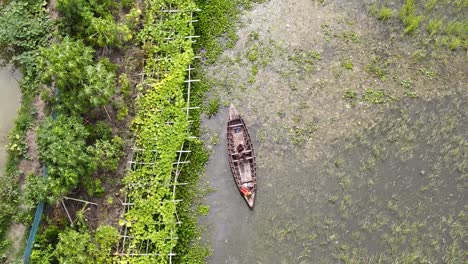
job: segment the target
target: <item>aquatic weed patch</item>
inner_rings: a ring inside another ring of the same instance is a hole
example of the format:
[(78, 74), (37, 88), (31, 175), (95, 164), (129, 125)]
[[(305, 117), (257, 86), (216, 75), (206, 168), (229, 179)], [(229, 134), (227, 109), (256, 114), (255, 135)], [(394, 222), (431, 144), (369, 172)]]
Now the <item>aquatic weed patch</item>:
[(407, 34), (422, 36), (423, 42), (435, 46), (444, 46), (452, 50), (460, 48), (467, 49), (468, 22), (466, 16), (467, 5), (466, 1), (424, 1), (406, 0), (404, 1), (396, 1), (392, 2), (384, 1), (379, 1), (373, 2), (370, 6), (370, 13), (374, 15), (379, 19), (388, 23), (396, 16), (391, 14), (398, 13), (398, 17), (404, 27), (403, 32)]
[(226, 48), (232, 48), (237, 39), (236, 32), (236, 24), (239, 19), (241, 10), (251, 8), (253, 3), (259, 2), (261, 3), (267, 0), (236, 0), (232, 1), (228, 0), (216, 0), (212, 1), (198, 0), (196, 2), (198, 6), (204, 12), (200, 12), (198, 16), (200, 20), (196, 27), (196, 30), (202, 37), (196, 46), (204, 50), (206, 61), (209, 63), (213, 63)]
[[(461, 100), (444, 98), (431, 102), (417, 101), (425, 105), (430, 112), (421, 111), (410, 105), (389, 111), (392, 118), (384, 122), (380, 116), (375, 124), (367, 129), (340, 154), (333, 158), (336, 162), (328, 167), (327, 172), (336, 175), (337, 185), (331, 205), (338, 213), (332, 228), (337, 235), (341, 246), (334, 249), (336, 258), (348, 263), (361, 260), (379, 259), (385, 263), (397, 259), (413, 262), (425, 260), (433, 262), (443, 258), (446, 262), (455, 263), (463, 258), (466, 236), (459, 232), (459, 228), (468, 224), (467, 212), (461, 201), (466, 191), (463, 182), (466, 177), (466, 153), (462, 150), (468, 147), (466, 140), (460, 137), (466, 130), (462, 121), (466, 113), (460, 112)], [(446, 246), (442, 247), (442, 237), (448, 237)], [(372, 246), (364, 241), (374, 241)], [(450, 105), (450, 109), (446, 108), (446, 102)]]

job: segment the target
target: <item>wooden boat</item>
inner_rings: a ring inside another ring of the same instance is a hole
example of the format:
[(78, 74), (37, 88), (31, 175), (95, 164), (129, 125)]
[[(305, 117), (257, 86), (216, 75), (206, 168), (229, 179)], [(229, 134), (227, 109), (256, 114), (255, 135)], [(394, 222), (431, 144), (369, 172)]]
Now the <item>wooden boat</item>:
[(227, 124), (227, 149), (229, 164), (234, 180), (241, 195), (245, 200), (250, 208), (253, 209), (257, 187), (256, 163), (253, 146), (246, 126), (243, 120), (233, 105), (231, 103), (229, 110), (229, 120)]

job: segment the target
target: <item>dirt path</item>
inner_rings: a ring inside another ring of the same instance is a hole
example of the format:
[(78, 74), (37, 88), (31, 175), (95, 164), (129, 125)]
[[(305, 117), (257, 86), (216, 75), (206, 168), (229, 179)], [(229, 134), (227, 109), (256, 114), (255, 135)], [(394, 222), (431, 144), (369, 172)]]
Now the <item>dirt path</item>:
[[(216, 64), (205, 69), (215, 84), (211, 95), (220, 97), (222, 102), (236, 104), (254, 135), (258, 158), (259, 190), (255, 211), (249, 211), (235, 190), (224, 154), (226, 109), (203, 124), (210, 131), (205, 137), (218, 136), (221, 142), (215, 146), (207, 171), (215, 192), (206, 199), (212, 211), (204, 221), (208, 231), (205, 237), (213, 246), (214, 252), (210, 263), (312, 263), (344, 261), (372, 262), (381, 257), (385, 263), (408, 257), (417, 252), (428, 259), (438, 261), (450, 246), (440, 244), (448, 229), (436, 228), (441, 218), (463, 214), (463, 207), (456, 201), (466, 196), (464, 189), (458, 190), (448, 179), (462, 176), (456, 170), (439, 179), (447, 189), (429, 188), (432, 194), (415, 191), (424, 189), (421, 182), (411, 177), (421, 171), (436, 171), (435, 164), (441, 168), (463, 166), (463, 154), (435, 162), (434, 158), (445, 154), (436, 152), (453, 137), (461, 136), (466, 129), (462, 120), (467, 116), (463, 104), (467, 98), (462, 95), (468, 81), (463, 70), (466, 55), (463, 51), (451, 52), (444, 49), (431, 49), (424, 57), (418, 56), (424, 48), (418, 38), (403, 35), (397, 23), (384, 24), (368, 14), (368, 8), (360, 1), (337, 1), (323, 5), (311, 0), (288, 1), (272, 0), (255, 8), (243, 16), (242, 25), (238, 32), (239, 40), (234, 48), (226, 51)], [(437, 241), (434, 251), (423, 251), (426, 245), (422, 242), (408, 245), (398, 239), (402, 231), (395, 227), (406, 228), (404, 236), (427, 242), (426, 234)], [(453, 196), (440, 200), (451, 204), (449, 212), (433, 206), (428, 197), (450, 192)], [(434, 215), (422, 213), (422, 208), (432, 208)], [(403, 191), (405, 184), (419, 197)], [(430, 132), (431, 127), (445, 132)], [(446, 122), (454, 124), (448, 131)], [(388, 244), (398, 250), (390, 252)], [(464, 241), (455, 235), (453, 241)], [(435, 115), (441, 116), (439, 120), (431, 118)], [(464, 151), (454, 146), (455, 152)]]

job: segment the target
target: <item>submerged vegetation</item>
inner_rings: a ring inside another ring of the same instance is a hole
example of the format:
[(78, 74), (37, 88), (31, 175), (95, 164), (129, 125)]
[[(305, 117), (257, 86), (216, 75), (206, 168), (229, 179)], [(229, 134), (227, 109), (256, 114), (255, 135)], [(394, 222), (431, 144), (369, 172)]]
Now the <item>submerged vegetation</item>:
[[(462, 103), (466, 100), (465, 51), (461, 45), (453, 50), (437, 42), (450, 24), (438, 22), (431, 26), (432, 36), (426, 30), (428, 18), (452, 9), (443, 10), (457, 1), (366, 1), (377, 8), (373, 16), (366, 17), (366, 6), (360, 1), (325, 1), (324, 5), (307, 1), (286, 1), (272, 0), (243, 16), (238, 43), (205, 71), (213, 83), (212, 94), (240, 106), (256, 140), (261, 195), (254, 213), (243, 210), (230, 189), (223, 163), (224, 147), (212, 143), (213, 157), (207, 172), (217, 191), (209, 197), (210, 214), (206, 222), (207, 236), (214, 248), (213, 262), (241, 263), (246, 262), (279, 263), (459, 263), (466, 254), (466, 235), (461, 231), (467, 227), (466, 206), (462, 203), (466, 193), (466, 150), (466, 142), (462, 135), (466, 133), (466, 110)], [(224, 125), (218, 120), (206, 120), (208, 139), (214, 131), (223, 131)], [(254, 67), (268, 51), (269, 59), (266, 67)], [(460, 10), (442, 19), (464, 19)], [(438, 7), (427, 13), (421, 11), (430, 2)], [(422, 16), (416, 26), (415, 19)]]
[[(392, 2), (384, 1), (375, 1), (372, 5), (370, 11), (379, 19), (387, 22), (394, 18), (398, 17), (404, 27), (404, 33), (412, 35), (417, 32), (422, 33), (428, 32), (430, 42), (438, 46), (443, 46), (447, 47), (451, 50), (455, 50), (458, 48), (468, 49), (468, 21), (466, 16), (466, 12), (468, 5), (466, 1), (462, 0), (452, 1), (444, 0), (440, 1), (430, 0), (426, 1), (406, 0)], [(395, 15), (397, 12), (398, 16)]]

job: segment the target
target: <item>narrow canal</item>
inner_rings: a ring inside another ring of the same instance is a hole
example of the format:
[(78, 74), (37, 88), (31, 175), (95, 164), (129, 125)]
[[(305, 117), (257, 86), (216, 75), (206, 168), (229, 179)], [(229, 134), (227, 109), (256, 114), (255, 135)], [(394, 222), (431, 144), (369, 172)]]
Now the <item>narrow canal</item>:
[(19, 88), (18, 80), (20, 79), (20, 73), (17, 71), (12, 71), (9, 67), (0, 68), (0, 166), (1, 170), (0, 172), (0, 176), (3, 176), (5, 172), (6, 154), (6, 150), (5, 148), (8, 143), (8, 134), (13, 125), (17, 110), (19, 106), (20, 102), (21, 94)]

